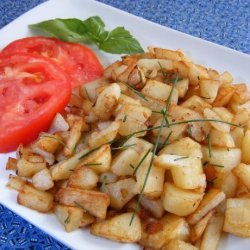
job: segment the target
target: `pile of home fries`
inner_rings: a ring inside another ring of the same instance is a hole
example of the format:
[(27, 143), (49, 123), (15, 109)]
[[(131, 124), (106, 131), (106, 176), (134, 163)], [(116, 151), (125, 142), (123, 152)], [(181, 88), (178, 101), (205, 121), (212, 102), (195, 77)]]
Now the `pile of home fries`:
[(232, 84), (233, 78), (229, 72), (220, 73), (216, 71), (194, 63), (180, 50), (174, 51), (154, 47), (150, 47), (147, 53), (125, 56), (105, 69), (103, 78), (90, 84), (82, 86), (73, 93), (69, 104), (61, 114), (57, 114), (47, 133), (41, 133), (38, 139), (26, 147), (20, 146), (17, 151), (17, 159), (9, 158), (6, 169), (16, 171), (16, 175), (10, 175), (7, 186), (18, 191), (17, 203), (43, 213), (54, 213), (67, 232), (88, 226), (92, 234), (112, 240), (127, 243), (135, 242), (148, 249), (183, 250), (210, 250), (217, 249), (222, 232), (227, 232), (240, 237), (250, 237), (250, 164), (250, 97), (245, 83)]

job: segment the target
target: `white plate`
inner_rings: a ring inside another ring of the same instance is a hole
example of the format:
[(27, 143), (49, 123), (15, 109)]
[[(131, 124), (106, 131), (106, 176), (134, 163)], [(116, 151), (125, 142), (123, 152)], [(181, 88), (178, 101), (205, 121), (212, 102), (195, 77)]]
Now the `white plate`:
[[(0, 30), (0, 46), (1, 48), (13, 40), (23, 37), (31, 35), (27, 25), (48, 19), (58, 17), (65, 18), (74, 17), (84, 19), (90, 16), (97, 15), (103, 18), (109, 29), (119, 26), (125, 26), (141, 43), (145, 48), (149, 45), (155, 45), (173, 49), (181, 48), (197, 62), (221, 71), (227, 70), (232, 73), (236, 81), (250, 83), (250, 76), (249, 72), (250, 60), (250, 56), (182, 33), (173, 30), (145, 20), (97, 2), (88, 0), (51, 0), (33, 9)], [(30, 222), (73, 249), (89, 249), (93, 250), (104, 249), (139, 249), (139, 246), (128, 244), (120, 244), (96, 237), (89, 234), (87, 230), (78, 230), (72, 233), (66, 233), (55, 217), (54, 215), (47, 215), (41, 214), (21, 206), (16, 203), (16, 192), (7, 189), (5, 185), (8, 179), (8, 173), (4, 170), (7, 159), (11, 154), (0, 154), (0, 162), (1, 166), (0, 175), (0, 202), (4, 205)], [(238, 249), (245, 250), (249, 249), (250, 240), (246, 239), (241, 239), (231, 236), (225, 238), (221, 243), (220, 248), (229, 250)], [(97, 54), (105, 65), (115, 60), (118, 57), (97, 51)]]

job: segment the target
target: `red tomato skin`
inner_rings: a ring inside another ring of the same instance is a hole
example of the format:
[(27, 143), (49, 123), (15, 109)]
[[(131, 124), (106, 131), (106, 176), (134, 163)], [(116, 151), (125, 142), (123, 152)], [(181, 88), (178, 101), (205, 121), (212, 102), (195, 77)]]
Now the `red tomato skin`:
[(18, 53), (28, 53), (37, 55), (41, 55), (51, 59), (59, 65), (66, 73), (70, 75), (72, 88), (77, 87), (85, 83), (95, 80), (101, 76), (103, 72), (103, 68), (98, 59), (92, 50), (85, 46), (78, 44), (74, 43), (64, 42), (56, 38), (49, 38), (37, 36), (35, 37), (29, 37), (21, 39), (14, 41), (5, 47), (2, 51), (2, 55), (8, 55)]
[[(20, 54), (4, 56), (0, 56), (0, 121), (1, 125), (0, 130), (0, 152), (5, 153), (15, 150), (20, 144), (26, 145), (35, 140), (41, 131), (46, 131), (50, 124), (56, 113), (62, 111), (69, 101), (71, 94), (71, 87), (68, 76), (52, 61), (43, 57), (20, 53)], [(41, 79), (46, 81), (40, 82), (25, 81), (26, 78), (22, 78), (14, 71), (13, 75), (6, 75), (3, 70), (7, 67), (13, 68), (17, 71), (20, 70), (20, 72), (37, 72), (40, 68), (46, 77)], [(28, 111), (26, 114), (26, 107)]]

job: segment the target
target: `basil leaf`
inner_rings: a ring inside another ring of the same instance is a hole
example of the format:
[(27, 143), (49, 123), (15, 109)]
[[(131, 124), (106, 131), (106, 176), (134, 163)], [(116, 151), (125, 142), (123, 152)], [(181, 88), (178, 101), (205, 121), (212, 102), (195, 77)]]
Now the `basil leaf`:
[(109, 32), (105, 30), (105, 25), (102, 19), (98, 16), (93, 16), (83, 21), (75, 18), (67, 19), (58, 19), (60, 18), (45, 21), (35, 24), (28, 26), (34, 29), (40, 30), (49, 34), (62, 40), (71, 42), (88, 43), (93, 43), (97, 45), (101, 50), (114, 54), (130, 54), (144, 52), (138, 41), (123, 27), (118, 27), (113, 30), (109, 33)]
[(43, 31), (62, 40), (72, 42), (90, 42), (90, 40), (86, 34), (87, 31), (85, 26), (83, 25), (81, 20), (77, 19), (62, 19), (56, 18), (58, 19), (54, 19), (45, 21), (35, 24), (29, 25), (29, 27)]
[(114, 54), (120, 54), (124, 53), (128, 54), (139, 53), (143, 52), (143, 50), (138, 41), (131, 35), (129, 31), (125, 30), (124, 27), (118, 27), (113, 30), (112, 30), (107, 38), (99, 47), (101, 50)]
[(82, 23), (86, 31), (86, 35), (94, 42), (98, 45), (104, 41), (107, 37), (109, 32), (104, 30), (105, 25), (101, 18), (98, 16), (94, 16), (89, 18), (84, 21), (82, 21)]

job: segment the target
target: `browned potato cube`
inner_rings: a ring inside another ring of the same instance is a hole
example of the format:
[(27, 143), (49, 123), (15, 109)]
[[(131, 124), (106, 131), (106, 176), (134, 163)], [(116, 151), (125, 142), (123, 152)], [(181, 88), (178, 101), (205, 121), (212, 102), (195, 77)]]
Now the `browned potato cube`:
[(231, 198), (227, 200), (225, 216), (225, 220), (223, 228), (223, 231), (233, 234), (240, 237), (250, 237), (250, 199), (248, 198)]
[(164, 191), (162, 199), (163, 201), (163, 206), (165, 210), (171, 213), (181, 216), (186, 216), (194, 212), (199, 205), (203, 197), (203, 193), (199, 193), (192, 191), (181, 189), (177, 187), (170, 183), (165, 183), (164, 186)]
[(54, 186), (54, 182), (53, 181), (50, 172), (47, 168), (44, 169), (36, 173), (32, 178), (32, 182), (35, 188), (39, 189), (40, 190), (44, 190), (44, 191), (49, 189), (53, 187)]
[(209, 221), (202, 238), (200, 246), (200, 250), (217, 250), (220, 238), (222, 231), (223, 226), (224, 216), (220, 214), (215, 214)]
[(54, 209), (54, 212), (56, 216), (60, 222), (64, 227), (66, 232), (71, 232), (75, 230), (80, 227), (81, 222), (83, 217), (83, 210), (79, 208), (75, 207), (71, 207), (57, 204)]
[(6, 166), (6, 170), (12, 170), (16, 171), (17, 169), (17, 159), (10, 157), (9, 156)]
[(110, 199), (108, 195), (104, 193), (99, 192), (90, 190), (85, 190), (74, 188), (66, 187), (68, 188), (61, 188), (57, 194), (56, 195), (56, 200), (60, 203), (69, 206), (74, 206), (79, 207), (88, 212), (92, 215), (103, 219), (106, 217), (107, 207), (108, 207), (110, 203)]
[(118, 210), (122, 209), (124, 205), (136, 195), (139, 193), (136, 181), (132, 178), (130, 178), (126, 179), (120, 180), (114, 183), (108, 184), (107, 184), (105, 188), (105, 192), (109, 195), (110, 199), (110, 203), (111, 207)]
[(98, 180), (99, 180), (98, 176), (95, 171), (91, 168), (92, 166), (87, 167), (83, 166), (78, 166), (74, 171), (69, 177), (68, 186), (75, 188), (88, 189), (92, 189), (97, 186)]
[(206, 193), (203, 199), (198, 207), (194, 213), (190, 215), (187, 219), (188, 223), (192, 225), (195, 224), (204, 216), (210, 211), (217, 207), (225, 198), (225, 196), (224, 192), (214, 188), (212, 188)]
[(46, 168), (46, 164), (45, 162), (39, 163), (32, 163), (24, 159), (19, 159), (17, 162), (17, 174), (22, 177), (32, 177), (33, 175)]
[(166, 214), (161, 220), (155, 221), (150, 220), (148, 221), (143, 221), (142, 224), (142, 237), (140, 241), (140, 244), (145, 247), (156, 249), (160, 249), (161, 248), (168, 242), (173, 239), (188, 240), (190, 231), (189, 227), (187, 223), (184, 218), (171, 214)]
[(38, 190), (33, 187), (29, 185), (24, 185), (20, 192), (18, 193), (17, 202), (22, 205), (32, 209), (43, 213), (47, 213), (48, 212), (52, 209), (54, 197), (49, 193), (47, 193), (43, 191)]
[(198, 248), (189, 243), (186, 242), (181, 240), (175, 239), (174, 239), (170, 241), (163, 247), (163, 250), (198, 250)]
[(132, 223), (130, 225), (131, 218), (133, 215), (133, 213), (124, 213), (103, 221), (92, 224), (90, 231), (93, 234), (97, 236), (106, 238), (115, 241), (126, 243), (138, 242), (141, 238), (141, 223), (139, 218), (136, 214), (135, 216)]

